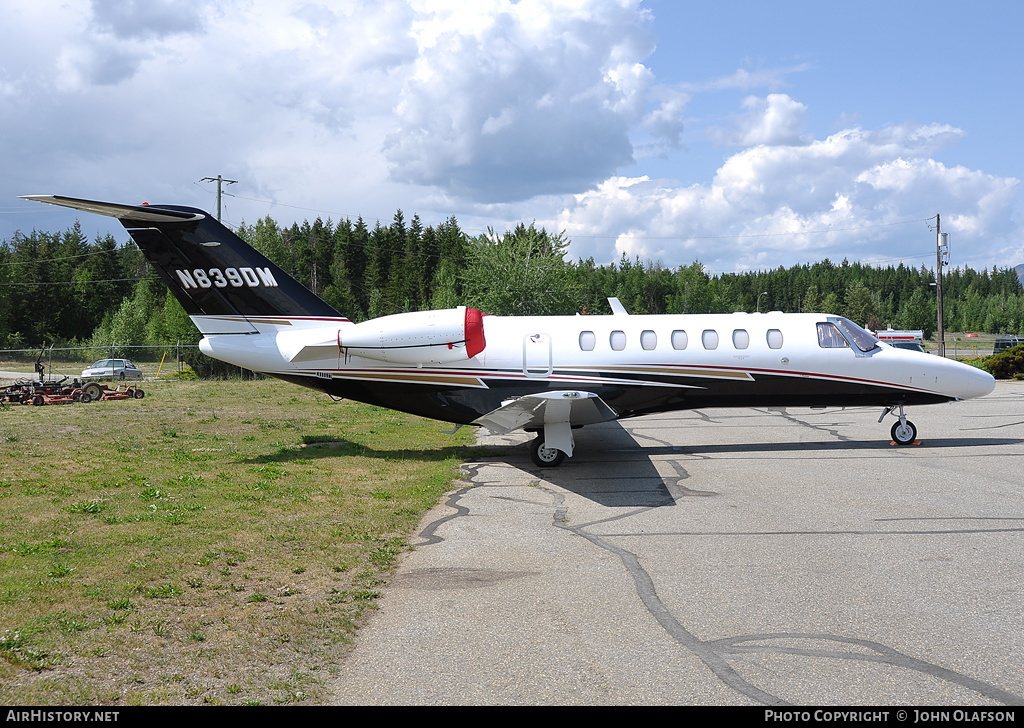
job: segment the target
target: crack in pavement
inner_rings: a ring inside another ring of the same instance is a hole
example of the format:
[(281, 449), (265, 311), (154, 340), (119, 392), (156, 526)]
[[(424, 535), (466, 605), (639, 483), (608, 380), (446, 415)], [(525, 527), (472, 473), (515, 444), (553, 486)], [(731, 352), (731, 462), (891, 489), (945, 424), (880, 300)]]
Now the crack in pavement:
[[(883, 664), (918, 672), (971, 690), (993, 701), (1009, 705), (1024, 705), (1024, 698), (991, 684), (905, 654), (878, 642), (829, 634), (809, 633), (772, 633), (730, 636), (712, 640), (700, 639), (678, 619), (660, 597), (654, 579), (643, 566), (639, 555), (611, 541), (620, 534), (604, 536), (593, 533), (594, 526), (627, 520), (656, 509), (653, 507), (641, 507), (605, 518), (576, 525), (569, 524), (570, 507), (563, 492), (543, 487), (552, 498), (551, 504), (528, 503), (551, 508), (553, 526), (571, 533), (616, 556), (631, 578), (638, 596), (646, 609), (671, 638), (697, 658), (726, 686), (755, 702), (771, 706), (791, 705), (787, 700), (755, 685), (740, 674), (727, 660), (731, 657), (758, 653), (819, 659), (825, 658)], [(472, 487), (486, 485), (473, 479), (480, 477), (482, 465), (466, 465), (467, 480), (475, 485), (451, 493), (446, 504), (456, 511), (432, 522), (420, 534), (426, 541), (422, 546), (439, 543), (442, 539), (436, 535), (437, 528), (449, 521), (470, 515), (471, 510), (460, 502)], [(689, 490), (680, 484), (690, 476), (681, 463), (669, 460), (677, 476), (662, 478), (672, 498), (678, 500), (695, 495), (709, 496), (716, 493)], [(839, 439), (850, 439), (827, 427), (810, 424), (783, 413), (787, 420), (820, 431), (824, 431)], [(522, 499), (508, 497), (503, 499), (513, 502), (528, 502)], [(491, 487), (502, 485), (493, 481), (486, 484)], [(812, 643), (800, 647), (795, 642)], [(649, 536), (654, 534), (633, 534), (633, 536)]]

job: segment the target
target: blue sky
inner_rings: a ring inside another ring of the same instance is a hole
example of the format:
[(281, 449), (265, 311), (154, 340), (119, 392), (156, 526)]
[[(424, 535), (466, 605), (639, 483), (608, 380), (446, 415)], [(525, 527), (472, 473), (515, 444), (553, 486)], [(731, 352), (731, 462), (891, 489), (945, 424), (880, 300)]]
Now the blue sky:
[[(777, 89), (808, 105), (808, 129), (819, 139), (851, 123), (874, 129), (907, 121), (947, 123), (968, 132), (959, 147), (992, 174), (1019, 176), (1023, 158), (1020, 146), (1011, 144), (1024, 108), (1019, 76), (1024, 69), (1024, 56), (1019, 49), (1019, 31), (1024, 25), (1024, 4), (1012, 2), (992, 2), (967, 5), (962, 2), (864, 2), (853, 8), (818, 2), (757, 3), (753, 2), (687, 3), (657, 0), (643, 4), (655, 14), (659, 46), (647, 62), (661, 81), (668, 83), (699, 83), (730, 76), (738, 69), (801, 69), (779, 75), (783, 84)], [(722, 92), (701, 94), (689, 109), (696, 124), (703, 114), (710, 121), (736, 110), (735, 95)], [(765, 89), (750, 90), (763, 95)]]
[[(200, 179), (221, 174), (232, 180), (223, 216), (230, 225), (270, 215), (283, 224), (320, 217), (389, 221), (397, 208), (432, 225), (452, 215), (473, 234), (533, 220), (572, 239), (570, 254), (607, 264), (626, 254), (672, 266), (699, 260), (716, 273), (847, 258), (877, 264), (934, 265), (934, 237), (925, 220), (939, 212), (952, 240), (952, 263), (980, 268), (1024, 263), (1021, 50), (1024, 3), (862, 2), (854, 6), (815, 2), (672, 2), (668, 0), (548, 0), (277, 2), (242, 0), (73, 0), (33, 3), (0, 1), (0, 239), (18, 230), (61, 230), (76, 220), (73, 213), (19, 200), (16, 195), (51, 193), (122, 202), (166, 202), (214, 208), (213, 186)], [(80, 219), (86, 234), (124, 233), (111, 221), (87, 215)]]

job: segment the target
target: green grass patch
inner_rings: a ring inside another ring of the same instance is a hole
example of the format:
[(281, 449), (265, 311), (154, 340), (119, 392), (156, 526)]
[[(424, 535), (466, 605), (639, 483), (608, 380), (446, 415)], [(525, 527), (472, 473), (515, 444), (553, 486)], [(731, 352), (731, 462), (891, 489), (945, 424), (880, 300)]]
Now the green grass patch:
[(242, 382), (163, 382), (146, 384), (146, 399), (51, 407), (12, 407), (5, 409), (0, 456), (0, 704), (177, 704), (314, 703), (322, 700), (330, 667), (343, 657), (424, 512), (440, 500), (470, 452), (471, 429), (444, 436), (444, 424), (352, 402), (335, 403), (323, 395), (270, 380)]

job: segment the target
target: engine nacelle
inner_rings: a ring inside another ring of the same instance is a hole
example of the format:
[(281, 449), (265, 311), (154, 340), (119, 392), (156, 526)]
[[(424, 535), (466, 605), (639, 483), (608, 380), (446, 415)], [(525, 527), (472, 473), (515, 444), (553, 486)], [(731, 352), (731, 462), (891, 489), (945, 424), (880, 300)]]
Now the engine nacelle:
[(412, 312), (386, 316), (338, 329), (288, 333), (278, 337), (278, 345), (292, 363), (299, 363), (344, 356), (366, 358), (398, 364), (443, 364), (471, 359), (485, 349), (482, 313), (476, 309), (459, 307), (454, 309)]
[(448, 363), (470, 359), (484, 350), (483, 314), (477, 309), (460, 307), (453, 309), (401, 313), (370, 320), (339, 330), (339, 344), (342, 351), (350, 355), (395, 363), (409, 364)]

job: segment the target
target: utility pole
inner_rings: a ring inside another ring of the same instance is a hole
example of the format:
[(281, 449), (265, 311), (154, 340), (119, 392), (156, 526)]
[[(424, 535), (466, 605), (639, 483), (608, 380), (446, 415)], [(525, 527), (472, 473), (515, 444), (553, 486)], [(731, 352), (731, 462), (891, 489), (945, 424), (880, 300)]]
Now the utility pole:
[(948, 233), (942, 233), (940, 215), (936, 214), (937, 251), (936, 286), (937, 304), (937, 318), (938, 352), (940, 356), (945, 357), (944, 325), (942, 279), (942, 269), (945, 262), (944, 257), (948, 252)]
[(216, 217), (219, 223), (221, 219), (221, 208), (222, 188), (222, 184), (232, 184), (238, 181), (224, 179), (220, 174), (216, 178), (210, 177), (205, 177), (200, 181), (217, 182), (216, 201)]

